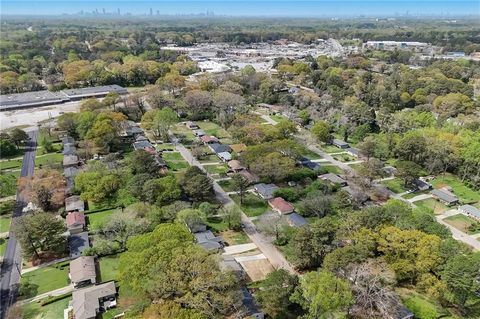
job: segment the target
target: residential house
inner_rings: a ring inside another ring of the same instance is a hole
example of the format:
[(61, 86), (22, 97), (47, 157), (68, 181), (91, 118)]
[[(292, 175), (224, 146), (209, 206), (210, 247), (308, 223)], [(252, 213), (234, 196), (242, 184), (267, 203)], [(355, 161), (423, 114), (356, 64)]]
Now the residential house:
[(345, 149), (350, 148), (349, 144), (346, 142), (342, 140), (338, 139), (333, 139), (332, 144), (337, 147), (341, 149)]
[(281, 197), (277, 197), (272, 199), (268, 200), (268, 203), (272, 210), (280, 214), (280, 215), (284, 215), (289, 214), (294, 212), (294, 206), (290, 203), (285, 200)]
[(414, 186), (414, 191), (424, 191), (432, 189), (432, 185), (429, 183), (423, 180), (419, 179), (415, 179), (413, 182)]
[(80, 163), (78, 156), (74, 155), (64, 155), (63, 160), (63, 166), (64, 168), (69, 167), (74, 167), (79, 165)]
[(230, 171), (235, 173), (245, 169), (245, 167), (239, 162), (241, 161), (235, 160), (231, 160), (227, 162), (227, 166), (228, 165)]
[(66, 225), (68, 230), (71, 235), (79, 233), (84, 231), (85, 229), (86, 223), (85, 216), (83, 212), (84, 211), (74, 211), (69, 213), (68, 213), (66, 217)]
[(328, 173), (326, 174), (321, 175), (317, 178), (330, 182), (331, 184), (343, 186), (347, 186), (347, 181), (344, 179), (335, 174), (331, 173)]
[(359, 204), (363, 204), (369, 200), (370, 199), (368, 195), (363, 191), (359, 189), (355, 188), (353, 188), (350, 186), (346, 186), (341, 188), (350, 198), (352, 202)]
[(219, 152), (221, 153), (217, 153), (217, 155), (222, 161), (227, 162), (231, 160), (232, 158), (231, 153), (227, 152)]
[(128, 120), (120, 122), (120, 130), (119, 135), (122, 137), (135, 137), (138, 135), (142, 135), (144, 132), (139, 126), (138, 124), (132, 121)]
[(230, 147), (231, 148), (233, 152), (238, 153), (240, 153), (246, 150), (247, 148), (247, 146), (245, 144), (241, 143), (237, 144), (231, 144)]
[(73, 319), (95, 319), (101, 313), (116, 306), (116, 291), (115, 282), (109, 282), (73, 291), (70, 305), (73, 312)]
[(431, 194), (434, 198), (448, 206), (454, 205), (459, 203), (458, 197), (454, 195), (454, 194), (447, 190), (443, 189), (435, 189), (431, 191)]
[(198, 130), (193, 130), (193, 133), (195, 136), (200, 138), (206, 135), (206, 133), (201, 129), (196, 129)]
[(272, 199), (274, 196), (274, 192), (280, 188), (276, 185), (274, 184), (270, 184), (260, 183), (254, 185), (254, 189), (255, 191), (262, 199), (267, 200)]
[(360, 152), (359, 150), (355, 148), (350, 147), (345, 149), (345, 152), (350, 155), (357, 158), (360, 157)]
[(459, 207), (459, 211), (463, 214), (480, 221), (480, 209), (477, 208), (471, 205), (463, 205)]
[(70, 257), (72, 258), (76, 258), (81, 256), (83, 251), (86, 249), (90, 247), (89, 237), (88, 236), (88, 232), (82, 232), (77, 234), (73, 234), (68, 237), (68, 244), (70, 252)]
[(210, 136), (204, 135), (200, 137), (200, 139), (204, 144), (208, 144), (217, 143), (220, 141), (214, 136)]
[(75, 141), (72, 137), (68, 136), (63, 136), (61, 139), (62, 145), (69, 144), (74, 144), (75, 142)]
[(71, 261), (70, 264), (69, 276), (70, 280), (76, 289), (77, 288), (87, 286), (96, 283), (96, 276), (95, 261), (93, 256), (81, 256)]
[(317, 163), (313, 162), (309, 160), (308, 160), (301, 162), (301, 165), (312, 170), (317, 171), (321, 169), (321, 166)]
[(84, 201), (80, 199), (80, 196), (76, 195), (68, 197), (65, 200), (65, 211), (67, 212), (71, 212), (75, 211), (82, 212), (85, 210), (85, 205)]
[(194, 130), (199, 129), (199, 126), (195, 123), (191, 121), (187, 121), (186, 124), (186, 126), (190, 129)]
[(139, 135), (141, 134), (135, 136), (135, 140), (136, 142), (147, 141), (147, 142), (149, 141), (148, 138), (143, 135)]
[(293, 227), (300, 227), (305, 225), (309, 223), (307, 221), (305, 218), (301, 216), (296, 213), (292, 213), (286, 216), (286, 220), (289, 225)]
[(155, 151), (155, 147), (147, 140), (140, 140), (142, 141), (137, 141), (133, 143), (133, 148), (136, 150)]
[(233, 256), (229, 255), (222, 254), (222, 259), (220, 262), (220, 266), (221, 270), (227, 271), (230, 270), (234, 272), (240, 279), (243, 279), (245, 274), (243, 269)]
[(242, 170), (237, 173), (241, 175), (244, 177), (251, 183), (249, 184), (257, 183), (259, 182), (259, 178), (246, 169)]
[(197, 243), (198, 244), (208, 251), (217, 250), (221, 249), (223, 247), (222, 238), (220, 237), (216, 237), (209, 229), (205, 231), (193, 233)]
[(210, 143), (212, 144), (208, 144), (208, 146), (213, 152), (217, 154), (222, 153), (226, 153), (224, 152), (230, 153), (232, 150), (229, 145), (222, 144), (218, 143)]

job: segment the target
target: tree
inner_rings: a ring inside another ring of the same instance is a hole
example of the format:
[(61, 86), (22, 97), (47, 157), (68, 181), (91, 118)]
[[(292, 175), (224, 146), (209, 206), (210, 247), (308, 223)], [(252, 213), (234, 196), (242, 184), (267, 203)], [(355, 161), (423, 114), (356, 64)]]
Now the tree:
[(396, 164), (396, 176), (404, 180), (404, 187), (414, 187), (415, 185), (415, 180), (417, 180), (420, 176), (422, 170), (421, 166), (415, 163), (416, 162), (406, 161), (397, 161)]
[(365, 138), (363, 142), (359, 143), (358, 148), (361, 154), (367, 157), (367, 161), (368, 160), (375, 155), (376, 149), (376, 142), (375, 138), (369, 136)]
[(332, 136), (330, 132), (331, 131), (331, 127), (330, 126), (327, 122), (323, 121), (317, 121), (313, 126), (311, 129), (312, 134), (313, 134), (318, 141), (325, 143), (330, 143), (332, 138)]
[(210, 254), (199, 246), (193, 243), (193, 237), (184, 225), (176, 224), (161, 224), (155, 228), (153, 232), (129, 238), (127, 245), (128, 249), (120, 258), (120, 278), (122, 285), (126, 285), (137, 294), (146, 295), (149, 299), (159, 301), (171, 301), (185, 308), (194, 310), (209, 318), (228, 315), (236, 307), (240, 307), (240, 296), (236, 276), (231, 272), (220, 271), (216, 255)]
[(90, 98), (82, 101), (80, 105), (80, 110), (83, 111), (94, 111), (99, 109), (103, 107), (103, 105), (101, 102), (94, 98)]
[(318, 190), (310, 192), (301, 200), (298, 208), (300, 213), (304, 216), (311, 216), (320, 217), (320, 218), (325, 216), (333, 211), (332, 206), (332, 201), (330, 197), (325, 195), (322, 191)]
[(229, 229), (236, 230), (240, 230), (241, 226), (241, 221), (242, 213), (240, 209), (237, 206), (233, 205), (229, 205), (222, 208), (222, 215), (223, 219), (227, 224)]
[(463, 94), (459, 93), (450, 93), (444, 96), (439, 96), (433, 101), (433, 105), (436, 112), (446, 118), (453, 117), (461, 113), (465, 113), (473, 109), (474, 104), (469, 97)]
[(170, 301), (160, 301), (162, 302), (150, 304), (144, 311), (141, 317), (143, 319), (206, 319), (206, 317), (194, 310), (182, 308), (180, 304)]
[(162, 78), (157, 79), (157, 84), (169, 91), (173, 94), (175, 94), (175, 90), (182, 88), (185, 84), (185, 77), (181, 75), (177, 72), (171, 71)]
[(25, 215), (18, 218), (13, 225), (13, 229), (16, 237), (21, 243), (23, 252), (26, 256), (39, 258), (44, 254), (62, 254), (65, 250), (65, 239), (63, 235), (66, 230), (63, 220), (55, 217), (48, 213), (40, 212)]
[(1, 157), (11, 156), (16, 154), (17, 153), (17, 149), (15, 144), (8, 135), (9, 134), (1, 134), (0, 139), (0, 153)]
[(370, 187), (374, 179), (382, 177), (384, 174), (383, 167), (383, 163), (379, 160), (375, 158), (371, 158), (371, 159), (362, 163), (357, 171), (359, 176), (365, 179), (367, 183), (365, 184), (369, 187)]
[(11, 140), (14, 142), (17, 147), (17, 148), (24, 143), (29, 140), (29, 136), (28, 135), (25, 131), (18, 128), (14, 128), (10, 133)]
[(186, 172), (181, 182), (182, 187), (186, 194), (194, 200), (198, 202), (204, 201), (213, 197), (214, 193), (213, 184), (212, 180), (201, 170), (195, 166), (191, 166)]
[(204, 212), (198, 209), (194, 209), (188, 208), (189, 209), (184, 209), (178, 212), (175, 219), (175, 222), (187, 225), (187, 226), (193, 232), (201, 226), (205, 224), (206, 218), (206, 216)]
[(40, 170), (36, 170), (33, 176), (27, 177), (21, 177), (18, 181), (18, 185), (20, 189), (25, 195), (27, 201), (32, 202), (45, 211), (55, 210), (63, 206), (65, 197), (65, 188), (66, 184), (64, 179), (58, 170), (48, 169), (50, 170), (42, 169)]
[(270, 273), (262, 283), (262, 287), (256, 295), (257, 300), (262, 306), (263, 311), (273, 318), (285, 318), (289, 313), (293, 305), (293, 304), (290, 300), (291, 295), (293, 294), (298, 284), (298, 277), (294, 275), (290, 275), (286, 270), (280, 269)]
[(289, 248), (292, 253), (291, 259), (295, 266), (300, 269), (312, 269), (321, 265), (325, 256), (335, 248), (333, 241), (334, 241), (337, 227), (335, 223), (328, 217), (324, 217), (305, 227), (298, 229), (288, 244)]
[(244, 204), (243, 203), (244, 198), (250, 184), (250, 181), (242, 175), (237, 173), (232, 176), (232, 182), (234, 190), (238, 193), (240, 200), (240, 205)]
[(467, 310), (466, 303), (470, 300), (478, 300), (478, 292), (480, 289), (480, 284), (478, 280), (478, 274), (480, 267), (480, 253), (473, 253), (475, 254), (463, 255), (459, 255), (454, 257), (446, 263), (445, 268), (441, 275), (442, 280), (447, 284), (447, 291), (445, 295), (446, 299), (460, 307), (461, 311), (465, 314)]
[(112, 106), (115, 111), (116, 109), (116, 105), (119, 101), (120, 100), (120, 96), (118, 93), (114, 92), (109, 92), (102, 101), (104, 106), (108, 108)]
[(98, 232), (103, 237), (108, 240), (109, 243), (117, 243), (120, 250), (121, 251), (125, 250), (127, 242), (130, 237), (144, 233), (149, 229), (149, 223), (144, 219), (140, 218), (136, 218), (131, 214), (124, 212), (116, 211), (114, 217), (110, 219), (99, 227)]
[(167, 176), (162, 178), (154, 179), (150, 180), (145, 183), (143, 189), (146, 200), (151, 204), (155, 204), (161, 206), (169, 204), (180, 198), (181, 194), (181, 190), (174, 176)]
[(297, 128), (295, 123), (289, 120), (280, 120), (275, 126), (275, 127), (279, 132), (280, 136), (284, 137), (282, 138), (287, 138), (291, 136), (293, 134), (297, 132)]
[(35, 192), (36, 202), (40, 208), (44, 211), (49, 211), (51, 207), (52, 191), (43, 185), (41, 185), (35, 189)]
[(153, 155), (144, 150), (138, 150), (134, 152), (130, 158), (129, 162), (129, 166), (131, 170), (134, 175), (145, 174), (149, 176), (154, 177), (159, 176), (160, 171), (158, 163)]
[(171, 108), (167, 107), (156, 111), (152, 123), (152, 128), (156, 136), (164, 140), (168, 140), (168, 131), (172, 125), (178, 122), (178, 116)]
[(333, 273), (324, 270), (316, 272), (310, 272), (304, 275), (300, 280), (299, 287), (296, 292), (292, 297), (292, 300), (299, 303), (307, 312), (306, 318), (316, 319), (317, 318), (339, 318), (346, 317), (349, 306), (354, 303), (353, 295), (350, 289), (348, 281), (336, 277)]
[(295, 161), (277, 152), (273, 152), (266, 155), (266, 156), (257, 158), (255, 162), (250, 165), (251, 171), (270, 182), (282, 181), (295, 170)]

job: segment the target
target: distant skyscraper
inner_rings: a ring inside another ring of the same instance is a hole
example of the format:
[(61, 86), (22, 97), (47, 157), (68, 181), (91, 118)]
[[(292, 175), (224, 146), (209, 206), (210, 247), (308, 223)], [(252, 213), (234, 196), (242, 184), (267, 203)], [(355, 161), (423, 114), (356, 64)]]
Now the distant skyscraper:
[(150, 16), (154, 15), (153, 14), (153, 10), (154, 9), (150, 8)]
[(104, 16), (106, 13), (105, 8), (102, 8), (102, 12)]
[(120, 15), (121, 13), (120, 12), (120, 8), (117, 8), (117, 14)]
[(156, 13), (157, 16), (161, 15), (160, 14), (159, 10), (157, 10)]
[(99, 15), (97, 14), (99, 14), (97, 7), (95, 10), (95, 14)]

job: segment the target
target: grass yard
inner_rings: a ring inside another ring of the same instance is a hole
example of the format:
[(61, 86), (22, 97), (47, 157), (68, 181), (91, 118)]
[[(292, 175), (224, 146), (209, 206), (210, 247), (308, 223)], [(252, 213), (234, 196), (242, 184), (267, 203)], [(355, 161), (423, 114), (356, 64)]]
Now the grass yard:
[(225, 191), (228, 192), (236, 191), (236, 190), (233, 184), (233, 182), (230, 178), (230, 180), (224, 180), (218, 181), (219, 186)]
[(350, 162), (356, 160), (354, 157), (347, 154), (338, 154), (340, 155), (335, 155), (334, 158), (335, 159), (342, 162)]
[(202, 158), (197, 160), (201, 163), (214, 163), (216, 162), (221, 163), (221, 161), (216, 155), (212, 154), (211, 154), (209, 155), (208, 155), (201, 157)]
[(0, 255), (3, 257), (4, 254), (6, 249), (7, 243), (7, 239), (3, 238), (0, 238)]
[(181, 160), (183, 161), (167, 161), (168, 168), (173, 171), (178, 171), (186, 169), (190, 166), (188, 163), (188, 162)]
[(321, 163), (320, 162), (321, 167), (328, 173), (341, 174), (343, 173), (342, 169), (334, 165), (324, 165)]
[(406, 199), (410, 199), (415, 197), (419, 195), (425, 194), (429, 194), (430, 192), (430, 190), (426, 190), (424, 191), (412, 192), (401, 196)]
[(38, 156), (36, 156), (35, 161), (35, 165), (36, 167), (47, 166), (45, 165), (52, 166), (61, 166), (63, 162), (63, 154), (61, 153), (49, 153), (49, 154)]
[(172, 130), (173, 133), (185, 144), (190, 144), (194, 141), (195, 137), (192, 131), (184, 125), (182, 124), (177, 124)]
[(10, 214), (12, 213), (15, 206), (15, 200), (10, 200), (6, 201), (0, 202), (0, 216), (3, 215)]
[(247, 193), (244, 198), (242, 206), (240, 203), (240, 197), (237, 195), (232, 195), (230, 196), (241, 208), (246, 215), (250, 217), (258, 216), (264, 214), (268, 209), (268, 204), (264, 200), (257, 196), (251, 193)]
[(357, 169), (362, 166), (362, 163), (357, 163), (359, 164), (352, 164), (348, 166), (355, 170), (359, 170)]
[(99, 264), (100, 276), (101, 281), (104, 282), (113, 280), (117, 280), (118, 276), (118, 271), (120, 254), (117, 254), (117, 255), (101, 257), (99, 260)]
[(477, 222), (467, 216), (466, 216), (462, 214), (457, 214), (452, 216), (451, 216), (444, 219), (443, 220), (454, 227), (466, 233), (470, 234), (474, 234), (479, 232), (480, 231), (472, 232), (468, 230), (469, 226), (476, 224), (477, 224)]
[(231, 138), (230, 134), (224, 129), (215, 123), (207, 121), (200, 121), (196, 122), (200, 128), (201, 129), (208, 135), (212, 135), (218, 138), (218, 139), (227, 138)]
[(306, 152), (302, 152), (302, 156), (303, 156), (311, 160), (321, 159), (322, 157), (316, 153), (312, 151), (307, 149), (307, 150), (304, 151)]
[(411, 311), (415, 314), (415, 318), (430, 319), (443, 318), (448, 319), (452, 319), (461, 318), (454, 315), (433, 300), (414, 291), (409, 290), (401, 288), (403, 289), (399, 289), (399, 294), (404, 305)]
[(328, 153), (336, 153), (343, 152), (345, 151), (337, 147), (332, 145), (323, 144), (321, 145), (317, 146), (325, 152)]
[(213, 216), (215, 217), (208, 217), (206, 223), (206, 224), (210, 230), (211, 230), (214, 232), (220, 232), (228, 230), (228, 226), (226, 222), (224, 222), (222, 218), (218, 216)]
[(35, 302), (26, 304), (21, 307), (22, 313), (22, 319), (44, 319), (59, 318), (63, 318), (63, 312), (68, 306), (68, 304), (72, 297), (67, 296), (63, 299), (59, 300), (44, 306), (39, 305), (41, 304)]
[(180, 152), (165, 152), (163, 153), (162, 154), (162, 158), (167, 161), (182, 161), (184, 160)]
[(9, 231), (12, 218), (12, 215), (10, 214), (6, 214), (4, 215), (0, 215), (0, 233), (8, 232)]
[(46, 154), (50, 153), (61, 152), (63, 148), (62, 143), (53, 143), (52, 146), (52, 151), (48, 152), (42, 147), (40, 146), (37, 147), (37, 156)]
[(161, 144), (157, 144), (155, 147), (156, 149), (160, 151), (163, 150), (174, 150), (175, 148), (173, 144), (169, 143), (165, 143)]
[(17, 175), (13, 173), (5, 173), (7, 174), (2, 173), (1, 175), (0, 173), (0, 198), (15, 195), (17, 190), (17, 181), (18, 175)]
[(220, 235), (228, 245), (236, 245), (249, 243), (251, 242), (247, 235), (242, 231), (239, 231), (228, 230), (220, 232)]
[(446, 176), (439, 176), (432, 180), (431, 183), (435, 188), (439, 188), (446, 185), (450, 186), (453, 190), (454, 194), (458, 196), (462, 203), (472, 203), (480, 201), (480, 192), (473, 190), (467, 186), (457, 176), (449, 174), (444, 175)]
[(19, 158), (21, 159), (4, 160), (0, 161), (0, 170), (13, 169), (20, 169), (22, 165), (23, 159), (24, 158)]
[(269, 115), (270, 118), (277, 122), (279, 122), (283, 120), (286, 120), (287, 118), (285, 116), (276, 114), (274, 115)]
[(28, 281), (38, 287), (35, 295), (44, 293), (67, 286), (69, 283), (68, 273), (69, 271), (69, 262), (67, 261), (42, 268), (23, 274), (21, 281), (23, 283)]
[(109, 220), (116, 210), (117, 209), (109, 209), (111, 210), (106, 210), (104, 211), (87, 214), (89, 226), (90, 230), (98, 229), (104, 223)]
[(225, 163), (220, 165), (205, 165), (203, 166), (209, 174), (226, 174), (228, 170), (228, 168)]
[(447, 207), (447, 206), (440, 202), (432, 198), (428, 198), (428, 199), (421, 200), (419, 201), (415, 201), (414, 204), (420, 207), (425, 207), (430, 209), (436, 214), (441, 214), (450, 208)]
[(387, 187), (387, 188), (396, 193), (402, 193), (407, 191), (407, 190), (404, 186), (404, 182), (402, 179), (396, 178), (395, 179), (383, 181), (381, 183)]

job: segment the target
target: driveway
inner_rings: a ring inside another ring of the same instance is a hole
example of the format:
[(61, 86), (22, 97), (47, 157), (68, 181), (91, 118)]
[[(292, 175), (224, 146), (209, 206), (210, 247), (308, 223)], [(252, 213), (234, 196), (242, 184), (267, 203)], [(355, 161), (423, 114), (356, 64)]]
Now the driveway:
[[(243, 230), (254, 244), (255, 244), (266, 257), (275, 269), (284, 269), (293, 274), (297, 273), (294, 269), (276, 247), (261, 234), (257, 231), (255, 226), (248, 216), (242, 211), (241, 219), (244, 226)], [(169, 136), (176, 149), (190, 165), (199, 167), (202, 171), (206, 172), (203, 166), (194, 158), (189, 150), (179, 142), (179, 140), (170, 132)], [(236, 205), (229, 196), (218, 184), (215, 180), (212, 180), (216, 198), (225, 206)]]

